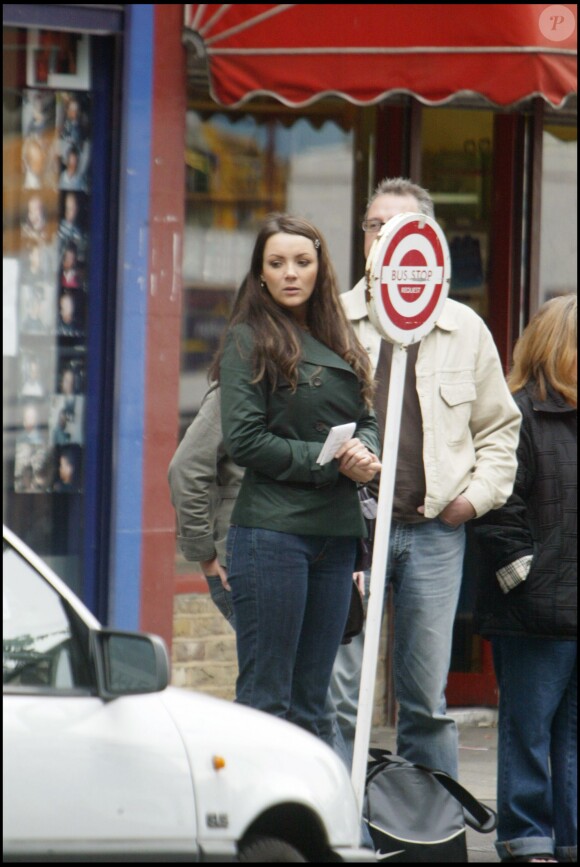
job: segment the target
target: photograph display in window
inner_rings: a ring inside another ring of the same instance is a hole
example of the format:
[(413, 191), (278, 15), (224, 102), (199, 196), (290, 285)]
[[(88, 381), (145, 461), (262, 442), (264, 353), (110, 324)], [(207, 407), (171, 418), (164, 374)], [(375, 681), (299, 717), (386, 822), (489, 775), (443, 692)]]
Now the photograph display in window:
[(15, 347), (18, 357), (19, 382), (14, 463), (14, 490), (18, 493), (66, 493), (83, 491), (82, 483), (85, 413), (89, 246), (90, 164), (91, 158), (90, 95), (84, 92), (33, 88), (22, 91), (21, 136), (22, 148), (21, 155), (22, 177), (17, 278)]

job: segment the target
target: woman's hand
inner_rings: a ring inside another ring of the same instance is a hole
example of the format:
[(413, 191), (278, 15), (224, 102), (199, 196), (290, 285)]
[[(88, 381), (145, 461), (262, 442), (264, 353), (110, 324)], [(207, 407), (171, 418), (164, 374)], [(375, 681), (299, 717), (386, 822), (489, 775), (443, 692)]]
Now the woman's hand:
[(200, 565), (203, 572), (206, 577), (209, 576), (213, 577), (218, 576), (225, 590), (230, 591), (231, 587), (228, 582), (226, 570), (221, 565), (216, 557), (212, 560), (200, 561)]
[(354, 481), (361, 483), (370, 482), (381, 469), (381, 464), (377, 457), (357, 438), (353, 438), (341, 447), (335, 456), (339, 461), (339, 471)]
[(365, 575), (364, 571), (358, 571), (353, 573), (353, 580), (357, 586), (363, 598), (365, 594)]

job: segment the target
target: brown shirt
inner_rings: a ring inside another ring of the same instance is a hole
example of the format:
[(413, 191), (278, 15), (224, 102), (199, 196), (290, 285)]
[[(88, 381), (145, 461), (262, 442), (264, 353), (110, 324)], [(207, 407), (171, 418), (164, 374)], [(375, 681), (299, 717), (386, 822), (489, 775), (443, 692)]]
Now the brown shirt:
[[(420, 523), (426, 520), (416, 509), (424, 503), (426, 487), (423, 459), (423, 435), (421, 411), (416, 388), (416, 378), (415, 367), (420, 343), (414, 343), (407, 350), (407, 359), (395, 482), (392, 519), (406, 523)], [(376, 383), (375, 408), (381, 439), (384, 435), (386, 412), (388, 401), (393, 344), (383, 339), (375, 376)], [(377, 499), (380, 476), (378, 474), (373, 481), (366, 486)]]

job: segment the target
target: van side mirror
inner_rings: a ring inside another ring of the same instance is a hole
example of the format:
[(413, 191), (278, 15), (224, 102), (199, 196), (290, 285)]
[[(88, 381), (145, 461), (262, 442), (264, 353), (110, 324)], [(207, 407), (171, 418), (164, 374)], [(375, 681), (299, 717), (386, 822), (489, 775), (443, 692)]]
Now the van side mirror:
[(165, 643), (159, 636), (145, 633), (120, 631), (111, 629), (91, 630), (91, 642), (92, 654), (96, 667), (98, 694), (103, 698), (108, 700), (125, 695), (150, 693), (162, 691), (168, 686), (170, 675), (170, 660)]

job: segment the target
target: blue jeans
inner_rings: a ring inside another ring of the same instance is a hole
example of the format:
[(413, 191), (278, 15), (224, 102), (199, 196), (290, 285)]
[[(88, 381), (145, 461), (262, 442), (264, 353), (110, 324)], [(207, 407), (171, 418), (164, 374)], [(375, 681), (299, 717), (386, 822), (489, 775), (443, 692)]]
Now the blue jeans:
[(262, 529), (231, 526), (228, 535), (228, 574), (234, 608), (239, 672), (236, 685), (236, 701), (286, 719), (322, 737), (320, 725), (334, 661), (345, 627), (350, 602), (352, 577), (357, 541), (350, 537), (328, 537), (297, 535)]
[[(445, 691), (451, 657), (454, 621), (461, 587), (465, 539), (464, 526), (453, 529), (436, 519), (425, 523), (415, 524), (392, 523), (389, 544), (386, 581), (393, 583), (395, 632), (394, 641), (394, 678), (396, 698), (399, 706), (397, 725), (397, 753), (408, 760), (445, 771), (456, 779), (458, 775), (458, 747), (457, 728), (454, 720), (446, 715)], [(344, 740), (351, 756), (355, 730), (355, 710), (357, 706), (363, 650), (362, 634), (349, 645), (340, 647), (331, 683), (331, 694)]]
[[(349, 644), (341, 645), (338, 651), (332, 673), (325, 711), (324, 725), (325, 731), (329, 731), (333, 747), (345, 762), (349, 771), (351, 770), (356, 729), (360, 680), (365, 635), (364, 630), (352, 639)], [(370, 572), (365, 572), (365, 594), (363, 598), (363, 606), (365, 615), (368, 607)]]
[(231, 591), (227, 591), (223, 586), (219, 576), (205, 576), (209, 587), (211, 597), (213, 602), (231, 626), (235, 629), (235, 622), (233, 605), (231, 597)]
[(428, 522), (412, 525), (392, 522), (386, 582), (392, 581), (394, 592), (394, 673), (395, 693), (399, 706), (397, 724), (397, 753), (409, 761), (442, 770), (458, 779), (458, 736), (455, 721), (446, 715), (445, 691), (451, 658), (454, 622), (461, 588), (465, 542), (465, 527), (451, 528), (435, 518)]
[[(319, 726), (322, 739), (329, 743), (345, 764), (350, 772), (354, 739), (354, 731), (356, 724), (356, 702), (351, 709), (351, 719), (352, 731), (349, 735), (349, 739), (346, 743), (337, 720), (330, 689), (327, 693), (327, 700), (325, 715), (328, 714), (328, 720), (324, 720), (324, 725)], [(230, 625), (235, 629), (235, 618), (231, 591), (227, 591), (223, 586), (219, 576), (206, 576), (212, 601)], [(341, 645), (338, 656), (344, 660), (343, 653), (347, 646)], [(362, 640), (362, 635), (358, 635), (353, 641)], [(333, 669), (333, 678), (335, 677), (336, 665)], [(341, 713), (341, 722), (344, 718), (344, 713)], [(366, 607), (366, 597), (362, 604)], [(358, 654), (354, 657), (358, 660)], [(358, 678), (358, 666), (356, 670)], [(345, 696), (346, 691), (342, 691)]]
[(492, 638), (493, 658), (499, 689), (497, 802), (498, 810), (497, 853), (502, 860), (545, 853), (554, 855), (561, 861), (577, 861), (577, 642), (571, 641), (521, 636), (497, 636)]

